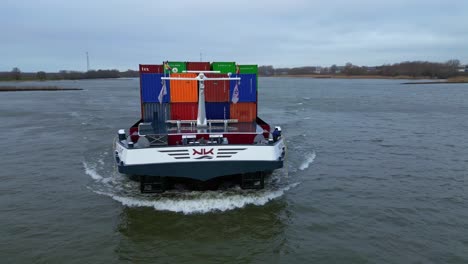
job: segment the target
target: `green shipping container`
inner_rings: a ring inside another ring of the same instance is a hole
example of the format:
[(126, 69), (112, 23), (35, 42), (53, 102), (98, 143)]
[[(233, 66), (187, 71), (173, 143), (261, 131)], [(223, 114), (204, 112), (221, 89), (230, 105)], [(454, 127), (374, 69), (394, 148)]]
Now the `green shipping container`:
[(239, 67), (240, 74), (257, 74), (258, 76), (258, 65), (238, 65)]
[(236, 63), (234, 62), (213, 62), (211, 65), (211, 69), (214, 71), (220, 71), (220, 73), (225, 74), (230, 73), (235, 74), (236, 72)]
[(255, 74), (257, 75), (256, 82), (256, 88), (258, 91), (258, 65), (238, 65), (240, 74)]
[(164, 70), (166, 74), (171, 73), (184, 73), (182, 72), (186, 71), (186, 63), (184, 62), (173, 62), (169, 61), (168, 64), (171, 69), (171, 70), (164, 68)]

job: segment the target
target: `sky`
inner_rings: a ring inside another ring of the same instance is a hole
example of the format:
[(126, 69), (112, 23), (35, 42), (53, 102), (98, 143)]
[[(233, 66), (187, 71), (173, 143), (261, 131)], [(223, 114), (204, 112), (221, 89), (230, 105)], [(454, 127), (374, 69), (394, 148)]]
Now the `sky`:
[(324, 1), (306, 0), (238, 0), (230, 1), (200, 0), (196, 1), (182, 0), (167, 1), (151, 0), (40, 0), (2, 0), (0, 7), (0, 24), (3, 30), (0, 36), (0, 71), (9, 71), (14, 67), (19, 67), (22, 72), (71, 70), (86, 71), (86, 52), (89, 52), (91, 69), (137, 69), (139, 64), (160, 64), (163, 60), (180, 61), (200, 61), (200, 52), (204, 61), (235, 61), (240, 64), (272, 65), (276, 67), (320, 66), (341, 65), (350, 62), (356, 65), (377, 65), (416, 60), (445, 62), (450, 59), (457, 59), (468, 64), (468, 0), (328, 0)]

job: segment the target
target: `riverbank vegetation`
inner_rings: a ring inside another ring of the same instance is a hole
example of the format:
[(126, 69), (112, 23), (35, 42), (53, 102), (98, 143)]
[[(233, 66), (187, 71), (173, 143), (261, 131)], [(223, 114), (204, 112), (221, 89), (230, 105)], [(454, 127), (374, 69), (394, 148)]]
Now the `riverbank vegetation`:
[(91, 70), (86, 72), (72, 71), (68, 71), (64, 70), (57, 72), (51, 72), (39, 71), (34, 73), (32, 72), (22, 72), (18, 67), (14, 67), (11, 72), (0, 72), (0, 81), (31, 81), (60, 80), (71, 80), (90, 79), (113, 78), (128, 78), (139, 77), (139, 71), (129, 70), (121, 72), (117, 70)]
[[(418, 61), (409, 61), (392, 64), (387, 64), (379, 66), (361, 66), (348, 63), (343, 66), (331, 65), (330, 67), (314, 66), (310, 66), (287, 68), (275, 68), (272, 66), (259, 66), (258, 71), (259, 76), (286, 77), (338, 78), (386, 78), (409, 79), (445, 79), (461, 77), (468, 77), (468, 66), (462, 66), (459, 60), (450, 60), (443, 63), (438, 62)], [(92, 70), (85, 72), (64, 70), (57, 72), (47, 72), (43, 71), (33, 72), (22, 72), (18, 67), (14, 67), (10, 72), (0, 72), (0, 81), (57, 80), (71, 80), (90, 79), (113, 78), (130, 78), (139, 77), (139, 72), (131, 69), (126, 71), (110, 70)]]
[(410, 61), (392, 64), (387, 64), (379, 66), (361, 66), (348, 63), (343, 66), (333, 65), (329, 67), (313, 66), (286, 68), (275, 68), (272, 66), (259, 66), (259, 76), (298, 77), (331, 78), (388, 78), (411, 79), (443, 79), (452, 78), (460, 76), (468, 76), (468, 66), (462, 66), (459, 60), (450, 60), (444, 63), (421, 61)]
[(0, 86), (0, 92), (8, 92), (27, 91), (59, 91), (78, 90), (84, 90), (80, 88), (66, 88), (54, 86)]

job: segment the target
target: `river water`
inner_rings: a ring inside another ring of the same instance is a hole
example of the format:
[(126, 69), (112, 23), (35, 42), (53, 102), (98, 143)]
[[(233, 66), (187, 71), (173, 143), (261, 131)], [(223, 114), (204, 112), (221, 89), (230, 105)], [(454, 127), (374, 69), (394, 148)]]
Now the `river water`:
[(170, 191), (162, 195), (140, 195), (137, 184), (116, 172), (112, 154), (112, 142), (119, 128), (127, 128), (139, 118), (138, 79), (131, 79), (21, 83), (16, 85), (52, 85), (85, 89), (81, 91), (0, 93), (0, 165), (0, 258), (2, 263), (265, 263), (468, 263), (468, 84), (401, 85), (401, 80), (344, 80), (320, 79), (260, 78), (259, 97), (259, 115), (273, 125), (281, 125), (287, 139), (288, 159), (284, 169), (275, 172), (264, 191), (244, 191), (237, 188), (223, 191), (193, 192)]

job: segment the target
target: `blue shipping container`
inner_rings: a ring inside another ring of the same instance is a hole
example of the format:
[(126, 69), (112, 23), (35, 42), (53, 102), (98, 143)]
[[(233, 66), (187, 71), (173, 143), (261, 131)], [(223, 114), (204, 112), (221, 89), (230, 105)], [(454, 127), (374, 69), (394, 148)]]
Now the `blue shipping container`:
[(160, 80), (165, 75), (159, 74), (148, 73), (140, 75), (142, 100), (144, 103), (159, 103), (159, 96), (161, 92), (163, 85), (163, 81), (165, 82), (166, 86), (166, 94), (162, 96), (162, 103), (166, 103), (170, 102), (170, 81), (168, 80)]
[(228, 102), (207, 102), (209, 103), (205, 103), (206, 115), (207, 119), (230, 119), (230, 106)]
[(239, 81), (230, 81), (230, 101), (234, 103), (233, 99), (233, 95), (236, 85), (237, 82), (238, 84), (238, 95), (239, 99), (238, 102), (257, 102), (257, 78), (256, 74), (234, 74), (230, 76), (233, 77), (239, 77), (242, 79)]

